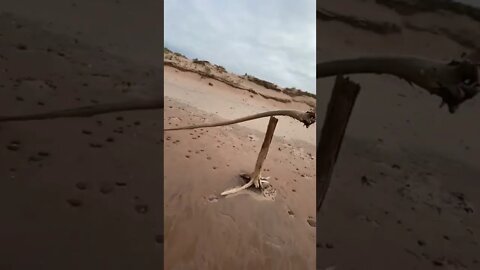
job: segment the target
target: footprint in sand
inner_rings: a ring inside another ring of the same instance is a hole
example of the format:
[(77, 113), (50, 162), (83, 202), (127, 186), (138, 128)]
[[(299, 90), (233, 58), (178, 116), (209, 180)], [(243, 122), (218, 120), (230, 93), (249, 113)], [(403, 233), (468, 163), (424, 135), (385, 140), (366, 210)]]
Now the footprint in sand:
[(310, 216), (307, 220), (307, 223), (312, 227), (316, 227), (316, 220), (312, 219), (314, 218)]
[(29, 48), (24, 44), (17, 44), (16, 47), (16, 49), (20, 50), (24, 51), (22, 50), (26, 50)]
[(292, 210), (288, 210), (288, 214), (292, 217), (295, 217), (294, 212)]
[(136, 204), (135, 207), (134, 206), (136, 212), (140, 214), (146, 214), (148, 212), (149, 208), (150, 207), (146, 204)]
[(73, 198), (69, 198), (71, 199), (67, 199), (67, 202), (70, 206), (75, 207), (79, 207), (83, 205), (83, 201), (79, 199)]
[(327, 249), (333, 249), (334, 247), (335, 246), (331, 243), (326, 243), (325, 246)]
[(207, 198), (208, 202), (213, 203), (218, 202), (218, 197), (215, 195), (209, 195)]
[(163, 244), (164, 242), (164, 235), (162, 234), (158, 234), (160, 235), (156, 235), (155, 238), (155, 242), (158, 244)]
[(98, 143), (91, 143), (88, 145), (92, 148), (101, 148), (104, 146), (102, 144)]
[(13, 141), (12, 141), (8, 144), (6, 148), (11, 151), (18, 151), (20, 148), (20, 142), (15, 140)]
[(77, 189), (82, 190), (87, 190), (89, 186), (86, 182), (80, 181), (82, 182), (77, 182), (76, 185), (75, 185)]
[(417, 243), (419, 246), (425, 246), (426, 244), (424, 241), (420, 240), (418, 240)]

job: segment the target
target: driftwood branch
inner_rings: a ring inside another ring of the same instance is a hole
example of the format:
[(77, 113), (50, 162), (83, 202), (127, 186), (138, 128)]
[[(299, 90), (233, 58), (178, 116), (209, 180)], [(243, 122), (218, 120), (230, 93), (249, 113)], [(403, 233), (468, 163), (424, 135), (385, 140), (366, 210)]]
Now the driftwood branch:
[(318, 78), (340, 75), (373, 73), (376, 74), (388, 74), (396, 76), (416, 85), (426, 90), (431, 94), (436, 95), (442, 98), (442, 105), (447, 104), (450, 112), (454, 113), (461, 104), (467, 100), (473, 98), (480, 90), (478, 65), (467, 60), (446, 62), (442, 62), (412, 57), (397, 57), (387, 56), (385, 57), (363, 57), (354, 59), (338, 60), (327, 62), (317, 64), (317, 69), (316, 74)]
[(194, 125), (174, 128), (168, 128), (163, 131), (170, 131), (185, 130), (203, 128), (212, 127), (216, 127), (230, 125), (238, 123), (257, 119), (266, 117), (281, 116), (287, 116), (299, 121), (303, 123), (307, 128), (311, 125), (316, 122), (316, 117), (315, 112), (311, 111), (303, 112), (292, 110), (277, 110), (273, 111), (269, 111), (247, 116), (241, 118), (230, 120), (212, 123)]
[(243, 186), (227, 190), (221, 193), (221, 195), (227, 195), (235, 193), (248, 188), (253, 185), (257, 188), (262, 187), (261, 182), (260, 175), (264, 161), (265, 161), (274, 133), (278, 120), (278, 119), (274, 117), (270, 117), (268, 125), (266, 134), (259, 153), (255, 166), (254, 172), (251, 174), (249, 182), (244, 185)]
[(252, 175), (252, 178), (254, 182), (255, 187), (258, 188), (260, 187), (259, 177), (265, 160), (271, 143), (278, 120), (278, 119), (274, 117), (270, 117), (270, 119), (268, 125), (266, 134), (263, 142), (261, 148), (260, 152), (257, 159), (254, 171)]
[(163, 109), (163, 97), (159, 99), (149, 100), (134, 100), (121, 103), (104, 104), (94, 105), (64, 110), (50, 112), (16, 116), (0, 116), (0, 122), (19, 121), (42, 120), (48, 119), (65, 118), (92, 117), (91, 116), (110, 113), (122, 111)]
[(317, 212), (319, 212), (330, 185), (333, 171), (341, 146), (345, 133), (347, 125), (360, 89), (359, 85), (341, 76), (337, 76), (331, 98), (328, 107), (325, 121), (323, 126), (319, 143), (317, 147), (317, 184), (316, 188), (317, 198)]

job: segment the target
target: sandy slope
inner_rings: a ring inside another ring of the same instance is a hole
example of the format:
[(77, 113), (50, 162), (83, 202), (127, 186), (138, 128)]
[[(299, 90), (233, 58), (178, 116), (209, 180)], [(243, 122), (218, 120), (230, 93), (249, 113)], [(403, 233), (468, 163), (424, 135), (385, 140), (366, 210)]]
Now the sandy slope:
[[(480, 185), (480, 171), (478, 162), (480, 158), (479, 127), (476, 123), (480, 110), (478, 98), (468, 102), (454, 115), (449, 114), (445, 108), (439, 109), (440, 100), (394, 77), (373, 76), (350, 76), (353, 80), (361, 84), (362, 90), (356, 104), (336, 170), (331, 189), (318, 220), (318, 246), (317, 267), (321, 270), (333, 265), (338, 269), (450, 269), (476, 269), (480, 267), (479, 247), (480, 219), (478, 213)], [(406, 29), (403, 23), (408, 22), (416, 26), (431, 29), (445, 27), (456, 33), (467, 33), (463, 36), (479, 46), (478, 33), (474, 31), (480, 23), (468, 18), (446, 12), (437, 14), (429, 13), (402, 16), (391, 10), (372, 1), (318, 1), (318, 6), (341, 14), (378, 22), (396, 23), (402, 27), (402, 33), (381, 35), (336, 21), (317, 21), (317, 53), (320, 61), (346, 57), (373, 54), (407, 54), (449, 60), (471, 50), (462, 46), (444, 35), (437, 35)], [(323, 117), (333, 83), (333, 79), (322, 79), (317, 81), (319, 120)]]

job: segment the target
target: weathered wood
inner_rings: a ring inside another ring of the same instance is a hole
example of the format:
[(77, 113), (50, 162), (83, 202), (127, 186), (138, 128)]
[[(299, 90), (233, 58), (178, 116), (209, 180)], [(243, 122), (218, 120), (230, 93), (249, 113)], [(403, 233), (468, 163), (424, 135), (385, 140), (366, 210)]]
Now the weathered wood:
[[(256, 162), (254, 171), (249, 177), (249, 182), (242, 186), (230, 189), (225, 191), (220, 194), (224, 196), (232, 194), (248, 188), (253, 184), (254, 184), (256, 188), (260, 188), (260, 175), (262, 167), (268, 153), (269, 148), (271, 143), (278, 120), (278, 119), (272, 116), (270, 117), (265, 137), (263, 142)], [(247, 177), (242, 176), (243, 178)]]
[(262, 167), (267, 155), (274, 133), (278, 120), (278, 119), (274, 117), (270, 117), (265, 137), (260, 151), (257, 160), (254, 171), (252, 175), (253, 182), (256, 188), (259, 188), (260, 184), (259, 178)]
[(340, 75), (361, 74), (373, 73), (374, 74), (388, 74), (393, 75), (405, 80), (411, 84), (417, 85), (431, 94), (441, 97), (442, 103), (448, 105), (449, 113), (454, 113), (461, 104), (477, 95), (480, 91), (480, 85), (479, 66), (467, 60), (453, 60), (449, 62), (429, 60), (424, 58), (405, 56), (376, 56), (374, 57), (363, 57), (348, 59), (328, 61), (321, 63), (317, 63), (316, 72), (317, 79), (320, 78)]
[(287, 116), (295, 119), (303, 123), (307, 129), (311, 125), (316, 122), (316, 114), (312, 111), (302, 112), (294, 110), (276, 110), (272, 111), (269, 111), (255, 114), (235, 119), (213, 123), (210, 123), (194, 125), (181, 127), (171, 128), (164, 129), (164, 131), (172, 131), (193, 129), (202, 128), (215, 127), (235, 124), (236, 123), (253, 120), (265, 117), (283, 116)]
[(317, 147), (317, 184), (316, 188), (317, 198), (317, 212), (319, 212), (327, 192), (329, 188), (334, 167), (338, 156), (348, 123), (351, 114), (360, 89), (359, 85), (342, 76), (337, 76), (327, 111), (321, 134), (320, 141)]
[(91, 117), (97, 115), (123, 111), (146, 110), (163, 109), (163, 97), (150, 100), (132, 100), (124, 102), (108, 104), (103, 104), (87, 106), (71, 109), (62, 110), (50, 112), (16, 116), (0, 116), (0, 122), (19, 121), (23, 121), (40, 120), (62, 118), (68, 118)]

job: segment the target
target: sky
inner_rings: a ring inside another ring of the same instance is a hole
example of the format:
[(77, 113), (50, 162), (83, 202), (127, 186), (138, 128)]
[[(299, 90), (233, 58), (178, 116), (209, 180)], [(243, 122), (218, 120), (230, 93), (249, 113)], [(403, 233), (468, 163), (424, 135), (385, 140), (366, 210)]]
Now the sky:
[(295, 87), (315, 94), (316, 42), (316, 20), (315, 16), (316, 4), (315, 0), (240, 0), (164, 0), (164, 46), (174, 51), (179, 52), (190, 58), (196, 58), (224, 66), (228, 71), (242, 75), (246, 73), (274, 83), (282, 87)]

